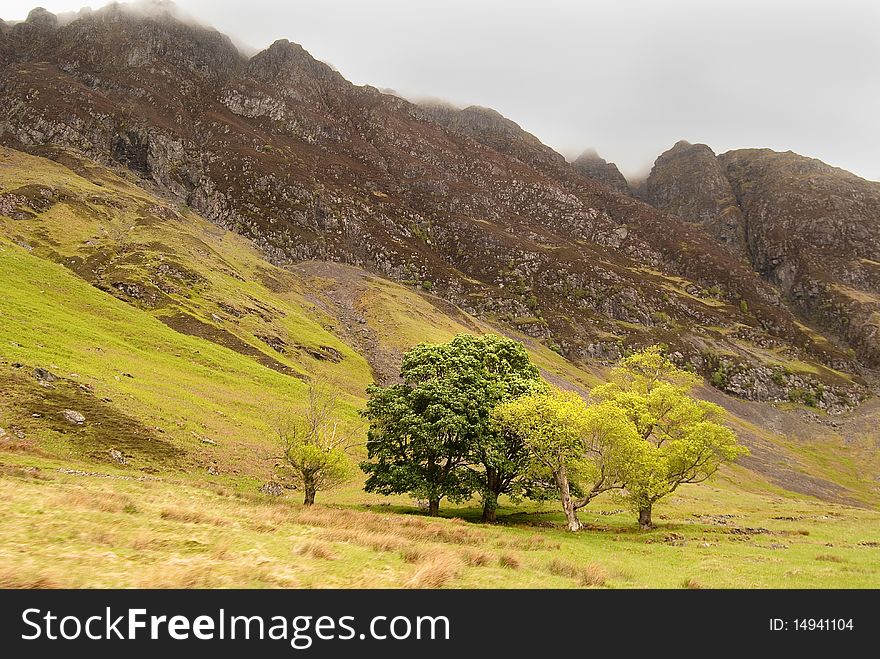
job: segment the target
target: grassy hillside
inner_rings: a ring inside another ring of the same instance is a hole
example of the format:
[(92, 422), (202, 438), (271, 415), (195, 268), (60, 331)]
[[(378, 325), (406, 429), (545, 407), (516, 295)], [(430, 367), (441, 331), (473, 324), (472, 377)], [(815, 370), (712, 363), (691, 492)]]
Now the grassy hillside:
[[(2, 148), (0, 164), (0, 492), (6, 513), (0, 521), (0, 585), (178, 586), (580, 586), (855, 586), (880, 584), (877, 408), (869, 405), (828, 425), (827, 420), (794, 404), (779, 408), (733, 400), (708, 388), (704, 393), (732, 410), (731, 421), (754, 455), (710, 485), (687, 488), (657, 507), (658, 530), (636, 534), (631, 514), (610, 498), (582, 515), (592, 528), (573, 537), (561, 531), (554, 504), (503, 505), (500, 527), (477, 526), (477, 502), (443, 510), (465, 521), (429, 520), (409, 514), (416, 510), (408, 498), (366, 495), (358, 482), (318, 497), (326, 506), (304, 511), (295, 491), (276, 499), (259, 494), (259, 487), (274, 476), (279, 454), (270, 423), (275, 410), (304, 403), (306, 377), (316, 374), (333, 382), (343, 394), (342, 423), (353, 422), (369, 382), (394, 377), (402, 352), (417, 342), (446, 340), (459, 332), (501, 331), (486, 320), (474, 318), (423, 291), (391, 283), (350, 266), (305, 261), (285, 269), (272, 265), (248, 242), (74, 154), (54, 151), (50, 160)], [(504, 330), (524, 341), (547, 379), (584, 392), (601, 380), (603, 370), (569, 362), (541, 342)]]

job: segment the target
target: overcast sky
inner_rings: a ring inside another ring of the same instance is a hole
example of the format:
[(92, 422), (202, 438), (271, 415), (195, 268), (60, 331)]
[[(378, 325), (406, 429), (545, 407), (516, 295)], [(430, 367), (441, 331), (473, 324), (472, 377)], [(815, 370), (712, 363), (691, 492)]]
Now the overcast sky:
[[(177, 0), (181, 9), (252, 47), (261, 48), (282, 37), (301, 44), (317, 58), (331, 63), (352, 82), (393, 89), (409, 97), (438, 97), (458, 105), (476, 104), (495, 108), (568, 157), (592, 146), (631, 177), (647, 170), (656, 156), (680, 139), (707, 143), (717, 152), (743, 147), (768, 147), (816, 157), (871, 179), (880, 180), (880, 3), (875, 0), (604, 0), (531, 0)], [(21, 20), (36, 1), (54, 12), (80, 9), (83, 0), (0, 0), (0, 18)], [(93, 9), (107, 3), (93, 0)]]

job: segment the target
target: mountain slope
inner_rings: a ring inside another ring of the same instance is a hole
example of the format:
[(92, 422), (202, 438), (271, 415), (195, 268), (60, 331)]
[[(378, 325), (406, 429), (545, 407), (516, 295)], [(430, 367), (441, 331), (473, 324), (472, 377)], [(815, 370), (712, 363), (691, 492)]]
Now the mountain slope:
[[(139, 16), (113, 5), (58, 27), (40, 13), (0, 35), (4, 83), (0, 103), (0, 140), (21, 150), (54, 144), (73, 148), (99, 162), (120, 164), (219, 225), (252, 239), (276, 265), (311, 259), (341, 261), (405, 283), (416, 283), (467, 311), (525, 333), (575, 359), (612, 361), (630, 346), (667, 342), (680, 361), (707, 375), (734, 374), (712, 380), (729, 391), (754, 399), (786, 399), (797, 388), (826, 391), (823, 405), (836, 411), (862, 396), (853, 359), (836, 341), (802, 325), (781, 303), (778, 292), (737, 259), (722, 250), (705, 230), (678, 220), (581, 175), (560, 156), (495, 112), (474, 107), (459, 111), (418, 106), (368, 87), (356, 87), (296, 45), (282, 40), (248, 60), (223, 35), (161, 15)], [(770, 378), (779, 362), (792, 365), (797, 381)]]
[[(395, 379), (403, 351), (422, 341), (446, 341), (459, 332), (504, 332), (524, 342), (545, 377), (556, 385), (585, 393), (603, 379), (603, 370), (567, 360), (537, 340), (473, 316), (424, 291), (376, 277), (359, 267), (309, 260), (284, 269), (268, 264), (251, 243), (71, 152), (52, 150), (54, 161), (0, 148), (0, 281), (5, 297), (0, 313), (0, 380), (4, 393), (0, 427), (53, 455), (114, 465), (120, 450), (129, 470), (179, 472), (251, 489), (273, 477), (277, 464), (272, 417), (283, 408), (302, 405), (309, 375), (326, 379), (344, 394), (343, 423), (355, 423), (355, 409), (363, 404), (368, 383)], [(740, 401), (707, 388), (702, 394), (731, 410), (731, 422), (754, 455), (743, 463), (758, 478), (790, 490), (844, 503), (871, 502), (876, 494), (868, 487), (878, 467), (868, 410), (839, 415), (833, 426), (795, 406), (791, 411)], [(65, 419), (65, 409), (84, 415), (82, 424)]]
[(838, 337), (870, 367), (880, 364), (880, 230), (880, 183), (867, 181), (845, 171), (790, 152), (780, 153), (765, 149), (733, 150), (717, 157), (708, 146), (680, 142), (657, 159), (647, 182), (647, 201), (694, 223), (705, 226), (719, 239), (746, 259), (761, 276), (778, 288), (785, 302), (806, 322), (823, 329), (829, 337)]
[[(301, 508), (298, 493), (262, 494), (259, 488), (280, 476), (277, 444), (270, 424), (275, 409), (303, 404), (305, 375), (328, 377), (344, 396), (339, 423), (353, 424), (369, 381), (394, 375), (402, 351), (421, 341), (445, 341), (457, 332), (507, 331), (525, 342), (544, 376), (558, 385), (584, 392), (602, 380), (603, 371), (565, 359), (538, 341), (470, 315), (418, 287), (400, 285), (355, 266), (309, 260), (282, 268), (270, 264), (253, 244), (144, 187), (127, 170), (112, 171), (69, 151), (52, 148), (45, 158), (0, 148), (0, 494), (5, 506), (0, 525), (0, 585), (7, 587), (316, 587), (339, 586), (566, 587), (676, 587), (869, 586), (877, 582), (876, 552), (880, 463), (876, 399), (832, 419), (798, 406), (741, 401), (707, 387), (700, 394), (729, 408), (730, 422), (753, 455), (739, 465), (726, 467), (712, 483), (680, 490), (658, 505), (658, 531), (632, 534), (632, 515), (613, 499), (599, 499), (582, 512), (590, 532), (567, 534), (553, 503), (502, 501), (501, 526), (490, 527), (390, 513), (413, 512), (411, 499), (366, 494), (358, 480), (339, 490), (321, 494), (314, 510)], [(479, 518), (477, 501), (446, 507), (443, 514), (471, 521)]]

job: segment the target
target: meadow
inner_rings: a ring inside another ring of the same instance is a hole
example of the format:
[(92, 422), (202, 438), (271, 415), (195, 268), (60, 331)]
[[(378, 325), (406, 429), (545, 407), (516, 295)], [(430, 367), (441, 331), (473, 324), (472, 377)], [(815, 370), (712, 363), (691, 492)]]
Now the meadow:
[[(341, 423), (356, 423), (369, 381), (394, 368), (400, 353), (419, 341), (443, 341), (462, 331), (481, 333), (498, 329), (412, 288), (378, 279), (350, 265), (303, 263), (285, 270), (268, 264), (251, 244), (180, 207), (159, 200), (103, 168), (61, 164), (3, 149), (0, 153), (0, 196), (20, 204), (0, 214), (0, 478), (0, 587), (350, 587), (559, 588), (880, 587), (880, 489), (877, 484), (876, 406), (838, 426), (803, 421), (805, 410), (793, 405), (778, 409), (724, 398), (732, 424), (754, 457), (725, 469), (710, 483), (684, 488), (657, 504), (653, 531), (639, 531), (633, 513), (612, 497), (602, 497), (580, 512), (585, 530), (569, 534), (555, 502), (502, 501), (498, 525), (479, 525), (480, 502), (441, 506), (441, 519), (430, 519), (408, 497), (382, 497), (363, 493), (361, 476), (339, 490), (319, 493), (317, 505), (307, 510), (294, 489), (277, 498), (259, 492), (264, 483), (279, 478), (280, 450), (270, 422), (274, 410), (302, 406), (309, 376), (327, 377), (342, 391)], [(546, 380), (584, 393), (602, 380), (605, 369), (569, 362), (539, 340), (509, 333), (525, 343)], [(68, 410), (83, 414), (81, 424), (64, 417)], [(353, 449), (352, 460), (363, 459), (363, 446)]]

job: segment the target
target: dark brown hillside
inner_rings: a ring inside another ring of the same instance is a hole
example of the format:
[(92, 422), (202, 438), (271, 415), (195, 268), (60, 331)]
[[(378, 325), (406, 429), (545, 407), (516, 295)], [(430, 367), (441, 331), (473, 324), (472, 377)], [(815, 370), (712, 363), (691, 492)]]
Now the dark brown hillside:
[(720, 240), (745, 257), (760, 275), (779, 289), (783, 299), (804, 321), (824, 328), (830, 335), (839, 337), (867, 364), (876, 366), (880, 359), (880, 183), (867, 181), (845, 171), (790, 152), (781, 153), (765, 149), (747, 149), (731, 151), (716, 157), (709, 147), (680, 142), (658, 158), (647, 182), (646, 196), (649, 202), (690, 222), (705, 226)]
[(283, 40), (248, 60), (222, 34), (160, 15), (145, 18), (113, 5), (59, 27), (40, 12), (0, 35), (0, 132), (6, 144), (23, 150), (54, 144), (72, 148), (99, 162), (123, 166), (217, 223), (253, 239), (273, 262), (287, 264), (307, 259), (333, 260), (363, 266), (384, 276), (428, 288), (466, 310), (500, 320), (543, 340), (573, 359), (614, 359), (629, 346), (662, 341), (724, 389), (750, 398), (785, 399), (790, 388), (824, 386), (828, 406), (837, 408), (858, 396), (848, 377), (818, 368), (770, 380), (778, 363), (827, 364), (851, 373), (856, 366), (844, 349), (801, 326), (781, 302), (779, 292), (733, 255), (721, 249), (705, 229), (672, 217), (587, 177), (511, 121), (490, 110), (425, 108), (369, 87), (356, 87), (297, 45)]

